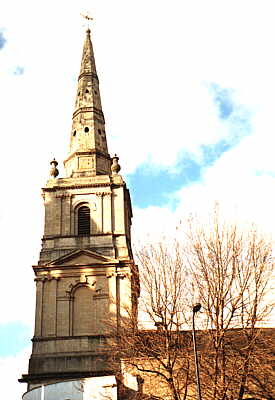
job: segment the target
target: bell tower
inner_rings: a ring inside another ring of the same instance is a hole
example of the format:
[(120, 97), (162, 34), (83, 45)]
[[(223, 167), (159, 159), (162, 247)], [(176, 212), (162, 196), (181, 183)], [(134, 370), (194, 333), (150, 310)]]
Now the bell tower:
[[(44, 235), (38, 264), (33, 267), (35, 275), (36, 293), (35, 327), (32, 352), (29, 363), (28, 373), (19, 380), (28, 383), (28, 391), (22, 398), (26, 400), (39, 398), (31, 396), (43, 395), (46, 400), (71, 398), (59, 394), (75, 382), (83, 384), (83, 380), (93, 377), (105, 378), (113, 374), (112, 368), (108, 360), (108, 338), (110, 334), (110, 320), (117, 327), (126, 307), (136, 313), (137, 303), (138, 272), (133, 260), (130, 231), (132, 214), (130, 194), (121, 175), (117, 155), (111, 158), (108, 151), (103, 113), (90, 29), (88, 29), (85, 37), (71, 130), (68, 156), (64, 162), (65, 176), (60, 179), (55, 158), (51, 163), (50, 178), (42, 190), (45, 209)], [(46, 386), (57, 387), (58, 397), (51, 397)]]

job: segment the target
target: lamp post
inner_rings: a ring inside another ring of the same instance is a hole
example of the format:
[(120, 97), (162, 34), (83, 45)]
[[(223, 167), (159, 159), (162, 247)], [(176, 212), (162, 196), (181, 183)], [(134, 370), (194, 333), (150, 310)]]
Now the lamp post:
[(201, 390), (200, 386), (199, 367), (197, 353), (196, 335), (195, 328), (195, 314), (201, 309), (201, 305), (202, 304), (198, 303), (194, 305), (192, 311), (193, 311), (192, 320), (192, 330), (193, 342), (194, 356), (195, 364), (196, 378), (197, 394), (198, 400), (201, 400)]

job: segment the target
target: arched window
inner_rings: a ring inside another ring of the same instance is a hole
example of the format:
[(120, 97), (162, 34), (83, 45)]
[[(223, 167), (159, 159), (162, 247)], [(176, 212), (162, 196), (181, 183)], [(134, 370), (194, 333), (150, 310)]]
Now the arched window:
[(78, 210), (78, 235), (90, 235), (90, 208), (87, 206), (81, 206)]

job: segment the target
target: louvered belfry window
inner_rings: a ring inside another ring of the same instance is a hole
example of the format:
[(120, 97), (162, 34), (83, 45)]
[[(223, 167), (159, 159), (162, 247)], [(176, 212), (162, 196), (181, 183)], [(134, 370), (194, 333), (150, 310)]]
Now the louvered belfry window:
[(89, 207), (85, 206), (83, 206), (79, 208), (78, 213), (78, 235), (90, 235), (90, 211)]

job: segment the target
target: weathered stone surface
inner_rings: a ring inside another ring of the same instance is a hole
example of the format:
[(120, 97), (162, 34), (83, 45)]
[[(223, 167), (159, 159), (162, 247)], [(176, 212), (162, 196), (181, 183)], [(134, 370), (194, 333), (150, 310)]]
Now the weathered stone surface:
[(85, 40), (73, 119), (69, 154), (64, 163), (66, 176), (59, 178), (53, 172), (43, 191), (45, 214), (44, 232), (38, 265), (33, 267), (37, 286), (36, 299), (35, 330), (33, 340), (33, 347), (29, 365), (29, 373), (23, 376), (22, 381), (27, 382), (29, 389), (35, 385), (59, 382), (69, 379), (109, 374), (111, 370), (107, 360), (108, 348), (107, 342), (111, 324), (116, 327), (125, 307), (136, 307), (135, 294), (137, 274), (131, 274), (135, 267), (132, 255), (130, 230), (132, 214), (130, 195), (125, 183), (119, 173), (119, 168), (111, 173), (111, 160), (108, 151), (96, 69), (89, 31)]

